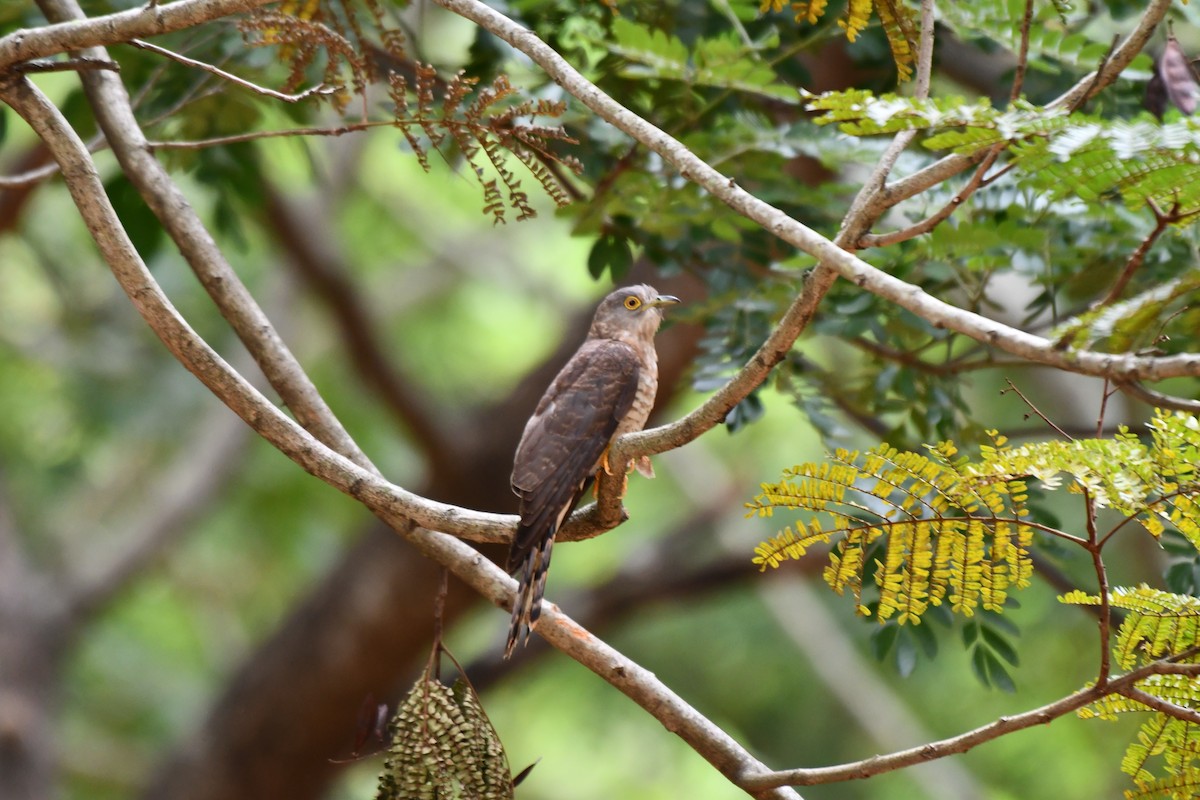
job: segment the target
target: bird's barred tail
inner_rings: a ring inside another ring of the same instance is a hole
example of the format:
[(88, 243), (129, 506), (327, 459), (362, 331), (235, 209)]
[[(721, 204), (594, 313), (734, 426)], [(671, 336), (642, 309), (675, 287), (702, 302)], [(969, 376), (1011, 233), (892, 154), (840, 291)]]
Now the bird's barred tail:
[(527, 642), (532, 628), (536, 625), (540, 615), (550, 558), (554, 542), (554, 533), (552, 529), (537, 547), (531, 548), (519, 570), (518, 585), (504, 657), (509, 659), (519, 642), (523, 645)]

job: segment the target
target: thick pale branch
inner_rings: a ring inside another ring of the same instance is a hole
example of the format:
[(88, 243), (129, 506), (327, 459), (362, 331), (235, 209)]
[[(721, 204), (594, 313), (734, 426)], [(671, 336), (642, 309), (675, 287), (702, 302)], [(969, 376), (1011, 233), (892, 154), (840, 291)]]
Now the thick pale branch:
[[(187, 199), (154, 156), (134, 114), (129, 97), (118, 75), (95, 72), (80, 76), (98, 124), (125, 173), (162, 224), (222, 314), (240, 338), (272, 386), (305, 429), (364, 468), (375, 469), (337, 419), (271, 323), (219, 249)], [(76, 0), (39, 0), (39, 6), (51, 21), (82, 19), (84, 15)], [(93, 47), (85, 53), (96, 58), (107, 58), (105, 50)]]
[[(32, 84), (18, 79), (0, 84), (0, 99), (15, 109), (45, 142), (60, 165), (71, 195), (108, 265), (140, 314), (179, 361), (256, 431), (309, 472), (360, 500), (429, 558), (443, 564), (484, 597), (498, 606), (511, 604), (515, 582), (481, 554), (457, 538), (433, 531), (488, 530), (507, 537), (514, 521), (511, 516), (476, 513), (429, 501), (392, 485), (326, 447), (270, 403), (213, 351), (178, 314), (134, 249), (117, 218), (82, 142), (59, 112)], [(766, 768), (718, 727), (689, 706), (649, 672), (610, 648), (548, 603), (537, 632), (630, 697), (741, 787), (742, 776), (761, 774)], [(785, 787), (746, 789), (757, 798), (798, 798), (796, 792)], [(426, 520), (432, 530), (415, 529), (412, 520)]]
[[(940, 327), (947, 328), (1027, 360), (1075, 372), (1120, 380), (1154, 380), (1183, 375), (1200, 375), (1200, 354), (1154, 357), (1056, 349), (1057, 343), (948, 304), (844, 251), (833, 242), (746, 191), (703, 161), (677, 140), (618, 103), (585, 78), (534, 33), (476, 0), (435, 0), (440, 5), (479, 24), (535, 61), (545, 72), (592, 111), (667, 160), (687, 179), (695, 182), (736, 211), (783, 240), (812, 255), (841, 276)], [(728, 411), (763, 381), (770, 369), (785, 355), (813, 312), (813, 306), (830, 280), (819, 267), (769, 339), (737, 376), (700, 407), (673, 424), (624, 437), (614, 455), (624, 458), (660, 452), (687, 443), (723, 420)], [(1168, 0), (1152, 1), (1133, 33), (1119, 46), (1100, 72), (1084, 80), (1057, 102), (1088, 96), (1108, 85), (1139, 51), (1170, 4)], [(914, 190), (913, 194), (983, 159), (986, 151), (953, 162), (945, 159), (928, 169), (937, 179)], [(881, 209), (909, 195), (892, 186), (880, 192)]]
[(144, 4), (132, 9), (98, 17), (61, 22), (33, 29), (22, 29), (0, 38), (0, 74), (17, 63), (97, 46), (109, 45), (190, 28), (223, 17), (252, 10), (270, 3), (275, 0), (180, 0), (162, 5)]

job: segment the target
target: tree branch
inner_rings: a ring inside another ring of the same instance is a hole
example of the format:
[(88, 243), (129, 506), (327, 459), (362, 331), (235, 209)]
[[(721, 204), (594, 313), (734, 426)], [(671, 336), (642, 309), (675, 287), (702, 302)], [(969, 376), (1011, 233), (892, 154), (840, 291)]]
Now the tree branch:
[[(1133, 30), (1105, 61), (1099, 69), (1085, 76), (1070, 89), (1049, 104), (1049, 108), (1073, 108), (1109, 86), (1144, 48), (1172, 5), (1171, 0), (1151, 0)], [(986, 149), (970, 154), (952, 154), (886, 187), (884, 194), (891, 205), (914, 196), (979, 163), (985, 157)]]
[(1200, 402), (1194, 399), (1179, 397), (1152, 390), (1136, 382), (1117, 382), (1117, 387), (1121, 392), (1152, 406), (1182, 411), (1192, 414), (1200, 414)]
[[(815, 270), (775, 330), (751, 360), (733, 379), (701, 406), (674, 423), (623, 437), (611, 454), (619, 462), (681, 446), (723, 421), (725, 415), (765, 379), (771, 368), (784, 357), (813, 314), (817, 302), (833, 280), (825, 271), (827, 267), (859, 286), (922, 317), (937, 327), (947, 328), (1025, 359), (1071, 371), (1119, 380), (1158, 379), (1182, 375), (1200, 375), (1200, 354), (1154, 357), (1060, 350), (1051, 341), (948, 304), (844, 251), (833, 242), (737, 186), (734, 181), (715, 170), (677, 140), (615, 101), (584, 77), (532, 32), (476, 0), (435, 0), (440, 5), (479, 24), (532, 59), (561, 86), (591, 110), (674, 165), (685, 179), (695, 182), (731, 208), (783, 240), (819, 259), (823, 265)], [(1100, 70), (1059, 99), (1058, 104), (1093, 94), (1109, 84), (1139, 51), (1170, 4), (1169, 0), (1153, 0), (1136, 28)], [(877, 202), (884, 208), (940, 181), (985, 158), (986, 150), (971, 156), (954, 156), (932, 165), (916, 183), (913, 176), (880, 192)], [(917, 186), (932, 175), (936, 180)]]
[(171, 50), (136, 39), (127, 42), (130, 46), (160, 55), (183, 65), (206, 72), (257, 94), (291, 104), (299, 102), (313, 96), (328, 95), (335, 93), (336, 88), (319, 84), (297, 93), (288, 94), (264, 87), (221, 69), (211, 64), (184, 56)]
[(1118, 693), (1150, 708), (1167, 715), (1195, 725), (1200, 724), (1200, 711), (1182, 706), (1168, 701), (1144, 691), (1134, 686), (1127, 686)]
[[(99, 125), (126, 174), (166, 230), (224, 317), (239, 336), (274, 389), (306, 430), (362, 467), (374, 471), (374, 467), (333, 414), (300, 365), (218, 248), (185, 196), (153, 155), (132, 109), (130, 99), (118, 75), (94, 71), (80, 76)], [(39, 6), (52, 22), (85, 17), (76, 0), (39, 0)], [(93, 48), (85, 53), (95, 58), (108, 58), (104, 50)]]
[[(509, 537), (514, 517), (473, 512), (421, 498), (389, 483), (328, 448), (271, 404), (201, 339), (174, 308), (132, 246), (102, 188), (99, 177), (83, 145), (59, 111), (37, 88), (23, 79), (0, 83), (0, 96), (30, 124), (58, 160), (71, 195), (110, 268), (140, 314), (180, 362), (260, 434), (300, 466), (363, 503), (427, 557), (446, 566), (492, 604), (510, 607), (516, 582), (463, 541), (437, 531), (486, 530)], [(631, 698), (743, 789), (746, 778), (764, 773), (766, 768), (719, 727), (697, 712), (649, 672), (604, 643), (547, 602), (537, 630), (541, 636)], [(782, 786), (747, 789), (756, 798), (798, 798), (795, 792)], [(413, 520), (430, 520), (429, 530), (416, 529)]]
[(98, 46), (110, 45), (138, 38), (160, 35), (196, 26), (223, 17), (252, 10), (270, 3), (275, 0), (181, 0), (163, 5), (148, 4), (124, 11), (88, 19), (79, 18), (33, 29), (22, 29), (0, 38), (0, 75), (18, 63)]
[(1151, 197), (1145, 199), (1155, 218), (1155, 225), (1150, 232), (1130, 255), (1121, 271), (1106, 295), (1092, 308), (1099, 308), (1116, 302), (1137, 270), (1142, 266), (1146, 255), (1161, 236), (1171, 225), (1180, 222), (1189, 215), (1178, 214), (1178, 204), (1168, 212), (1162, 211)]
[(1144, 666), (1109, 681), (1104, 687), (1092, 686), (1035, 709), (1012, 716), (1001, 717), (993, 722), (957, 736), (884, 755), (832, 767), (795, 769), (746, 778), (745, 786), (762, 787), (788, 785), (814, 785), (862, 779), (967, 751), (998, 737), (1038, 725), (1044, 725), (1113, 693), (1125, 694), (1127, 690), (1135, 690), (1135, 684), (1151, 675), (1179, 672), (1178, 666), (1165, 659)]

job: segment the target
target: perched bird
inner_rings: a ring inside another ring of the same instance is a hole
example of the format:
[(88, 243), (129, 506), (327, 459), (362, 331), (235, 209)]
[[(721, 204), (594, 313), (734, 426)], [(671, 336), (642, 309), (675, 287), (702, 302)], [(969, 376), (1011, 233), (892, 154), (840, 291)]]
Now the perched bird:
[(590, 478), (601, 468), (625, 471), (625, 465), (606, 464), (607, 448), (616, 437), (643, 428), (655, 399), (658, 376), (654, 337), (663, 318), (663, 307), (680, 302), (677, 297), (660, 294), (650, 286), (640, 285), (618, 289), (600, 301), (585, 341), (553, 380), (526, 426), (515, 455), (511, 486), (519, 498), (520, 521), (508, 555), (507, 568), (519, 581), (505, 653), (509, 658), (519, 640), (524, 643), (538, 620), (553, 543), (559, 527), (581, 497)]

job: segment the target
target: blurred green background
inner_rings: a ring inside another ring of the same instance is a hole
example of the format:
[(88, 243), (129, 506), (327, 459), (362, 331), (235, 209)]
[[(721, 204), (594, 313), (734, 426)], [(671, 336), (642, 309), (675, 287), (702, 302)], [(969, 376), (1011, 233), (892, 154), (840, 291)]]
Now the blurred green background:
[[(368, 513), (255, 438), (170, 356), (143, 324), (97, 255), (60, 180), (0, 195), (0, 503), (4, 523), (45, 593), (0, 593), (12, 609), (88, 588), (50, 679), (58, 791), (68, 799), (187, 796), (170, 778), (209, 720), (214, 708), (318, 587), (346, 595), (377, 590), (376, 582), (334, 572), (375, 527)], [(505, 465), (525, 418), (504, 401), (522, 391), (540, 393), (561, 345), (576, 342), (593, 303), (613, 286), (611, 271), (595, 279), (586, 266), (600, 231), (556, 209), (535, 191), (538, 219), (494, 227), (465, 168), (435, 158), (426, 174), (393, 129), (334, 139), (289, 140), (164, 156), (228, 257), (349, 430), (390, 481), (483, 510), (512, 511)], [(744, 517), (742, 505), (786, 466), (820, 458), (827, 442), (867, 448), (879, 439), (841, 423), (816, 430), (793, 392), (767, 387), (758, 398), (766, 413), (733, 433), (720, 429), (656, 460), (657, 480), (630, 479), (628, 523), (600, 538), (557, 548), (547, 596), (578, 616), (773, 767), (832, 765), (947, 737), (1068, 694), (1092, 678), (1099, 657), (1093, 618), (1056, 602), (1057, 590), (1038, 581), (1006, 616), (1019, 630), (1013, 694), (980, 685), (960, 641), (963, 621), (938, 631), (938, 657), (918, 656), (907, 677), (872, 653), (873, 623), (855, 618), (851, 599), (831, 596), (820, 581), (821, 556), (759, 577), (750, 564), (754, 546), (786, 523)], [(515, 770), (538, 762), (517, 793), (522, 798), (718, 799), (744, 796), (696, 754), (606, 683), (537, 641), (509, 666), (496, 662), (508, 615), (463, 597), (453, 612), (448, 645), (474, 678)], [(963, 756), (862, 781), (800, 789), (805, 798), (1079, 799), (1116, 796), (1128, 783), (1117, 767), (1133, 727), (1067, 718), (984, 745)], [(692, 301), (672, 315), (662, 347), (673, 372), (658, 419), (671, 420), (703, 402), (693, 365), (716, 316), (751, 295), (734, 279), (641, 257), (622, 281), (649, 280)], [(125, 183), (110, 154), (96, 157), (118, 209), (156, 277), (197, 330), (240, 369), (256, 373), (191, 272)], [(358, 701), (351, 699), (322, 735), (338, 745), (290, 756), (268, 732), (239, 745), (245, 762), (315, 758), (333, 783), (313, 793), (337, 799), (372, 796), (380, 758), (333, 766), (353, 751)], [(970, 419), (1006, 431), (1041, 434), (1016, 396), (999, 394), (1003, 377), (985, 372), (959, 386)], [(879, 365), (836, 340), (836, 315), (796, 355), (869, 396)], [(1062, 424), (1094, 425), (1098, 384), (1063, 386), (1042, 370), (1008, 371), (1031, 396), (1056, 405)], [(377, 702), (396, 701), (425, 661), (419, 647), (395, 664), (396, 650), (367, 642), (353, 656), (375, 660)], [(421, 7), (422, 41), (438, 43), (438, 63), (460, 63), (475, 40), (473, 27)], [(1110, 564), (1114, 584), (1154, 579), (1163, 563), (1153, 543), (1132, 540)], [(10, 174), (46, 160), (27, 128), (7, 109), (0, 161)], [(48, 75), (36, 80), (88, 135), (74, 75)], [(268, 712), (294, 736), (294, 708), (318, 704), (320, 689), (297, 680), (291, 703)], [(396, 627), (433, 629), (431, 593), (396, 611)], [(411, 408), (382, 391), (363, 353), (381, 356)], [(209, 126), (236, 129), (242, 97), (208, 106)], [(253, 126), (283, 127), (285, 112), (255, 107)], [(298, 264), (307, 251), (327, 267), (324, 283)], [(295, 652), (277, 674), (302, 676), (310, 665)], [(797, 264), (771, 277), (786, 296)], [(732, 249), (761, 245), (723, 228)], [(1062, 557), (1067, 575), (1086, 576), (1088, 565)], [(342, 690), (366, 703), (369, 695), (348, 679)], [(888, 62), (877, 41), (862, 63)], [(347, 320), (367, 331), (366, 344), (348, 336)], [(414, 553), (397, 544), (400, 558), (427, 570)], [(812, 224), (832, 226), (838, 207), (831, 207)], [(962, 419), (929, 424), (929, 439)], [(339, 647), (336, 623), (321, 644)], [(436, 466), (429, 442), (446, 445)], [(705, 205), (696, 225), (712, 227)], [(1053, 506), (1068, 520), (1077, 506)]]

